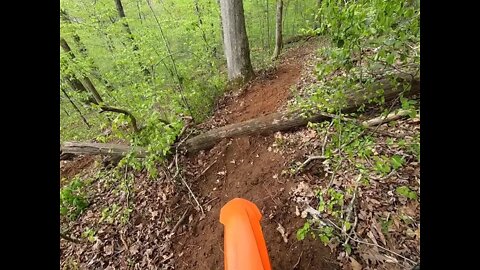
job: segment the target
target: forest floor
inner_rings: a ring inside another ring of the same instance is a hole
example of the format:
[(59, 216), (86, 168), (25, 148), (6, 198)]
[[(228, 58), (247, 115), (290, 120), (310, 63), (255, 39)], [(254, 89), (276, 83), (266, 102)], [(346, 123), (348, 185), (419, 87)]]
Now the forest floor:
[[(81, 157), (61, 164), (61, 178), (70, 178), (79, 173), (90, 175), (95, 180), (91, 181), (90, 205), (77, 220), (61, 219), (62, 227), (73, 239), (83, 239), (78, 244), (61, 239), (61, 268), (66, 269), (223, 269), (223, 226), (219, 221), (220, 208), (233, 198), (242, 197), (255, 203), (263, 215), (261, 223), (273, 269), (341, 269), (342, 265), (337, 261), (338, 252), (322, 244), (319, 240), (308, 237), (301, 241), (296, 239), (296, 232), (306, 221), (299, 214), (298, 205), (295, 200), (299, 189), (309, 185), (314, 186), (324, 180), (321, 164), (312, 162), (312, 166), (303, 173), (295, 175), (285, 173), (293, 164), (304, 161), (319, 140), (314, 130), (305, 128), (292, 133), (278, 133), (265, 136), (254, 136), (225, 139), (211, 149), (195, 155), (179, 157), (181, 176), (190, 187), (195, 197), (190, 193), (180, 181), (172, 181), (167, 170), (155, 181), (148, 180), (146, 174), (125, 170), (125, 182), (116, 183), (105, 174), (93, 173), (101, 167), (99, 158)], [(275, 68), (259, 73), (257, 78), (240, 90), (228, 93), (218, 103), (214, 116), (195, 128), (203, 130), (240, 122), (284, 109), (294, 92), (304, 87), (310, 77), (315, 50), (321, 44), (317, 38), (285, 50)], [(415, 220), (419, 221), (419, 206), (405, 203)], [(419, 176), (419, 165), (415, 166), (408, 173), (413, 184)], [(293, 142), (279, 147), (277, 138), (282, 137)], [(356, 264), (343, 265), (345, 269), (359, 269)], [(418, 235), (409, 246), (418, 244)], [(377, 269), (403, 269), (383, 266)], [(404, 125), (417, 125), (409, 122)], [(285, 232), (280, 234), (279, 228)]]

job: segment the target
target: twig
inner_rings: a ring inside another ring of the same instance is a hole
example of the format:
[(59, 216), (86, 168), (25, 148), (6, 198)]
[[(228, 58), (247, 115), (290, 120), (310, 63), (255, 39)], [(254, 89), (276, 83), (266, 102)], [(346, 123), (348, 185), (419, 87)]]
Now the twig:
[(191, 208), (188, 208), (172, 229), (171, 233), (170, 233), (171, 235), (175, 234), (175, 233), (179, 226), (184, 220), (186, 218), (187, 214), (190, 209)]
[[(189, 127), (189, 124), (188, 123), (184, 125), (184, 126), (177, 137), (178, 138), (180, 138), (188, 127)], [(170, 170), (172, 167), (174, 163), (174, 161), (173, 161), (168, 165), (167, 169)], [(177, 150), (180, 144), (184, 142), (186, 139), (185, 137), (183, 141), (182, 139), (176, 147), (176, 153), (177, 151)], [(190, 136), (193, 131), (188, 135), (187, 134), (187, 139), (189, 135)]]
[(415, 265), (416, 263), (416, 262), (408, 258), (393, 251), (381, 246), (377, 244), (367, 242), (356, 239), (353, 238), (347, 235), (347, 237), (354, 241), (358, 243), (364, 244), (377, 247), (381, 249), (397, 256)]
[(193, 198), (200, 209), (203, 215), (205, 215), (203, 208), (199, 202), (198, 201), (195, 195), (188, 184), (187, 183), (180, 173), (180, 170), (178, 164), (178, 149), (182, 143), (184, 143), (193, 132), (192, 130), (190, 133), (177, 144), (175, 152), (175, 157), (174, 159), (176, 168), (176, 172), (172, 179), (174, 179), (178, 177), (180, 174), (180, 178), (182, 182), (188, 190)]
[(187, 183), (181, 175), (180, 176), (181, 180), (185, 186), (186, 186), (190, 193), (193, 198), (200, 209), (203, 215), (205, 215), (203, 208), (199, 202), (198, 201), (196, 197), (191, 189)]
[(358, 184), (362, 176), (361, 173), (357, 178), (355, 182), (355, 189), (351, 200), (346, 210), (346, 216), (344, 221), (345, 221), (342, 227), (342, 233), (346, 235), (346, 222), (349, 222), (350, 218), (353, 208), (354, 202), (356, 198), (356, 194), (358, 189)]
[(204, 205), (208, 205), (207, 204), (216, 200), (220, 198), (218, 197), (214, 197), (216, 198), (211, 199), (208, 201), (204, 203)]
[(325, 159), (326, 157), (322, 155), (323, 156), (310, 156), (296, 169), (294, 174), (296, 174), (313, 160), (320, 159)]
[(295, 265), (294, 265), (292, 269), (296, 269), (296, 268), (298, 265), (301, 259), (301, 257), (303, 254), (303, 250), (302, 250), (300, 255)]
[(168, 260), (173, 257), (174, 253), (172, 251), (172, 254), (171, 254), (165, 258), (161, 261), (159, 263), (160, 265)]
[(78, 241), (80, 240), (74, 239), (68, 236), (61, 232), (60, 233), (60, 237), (70, 242), (71, 242), (78, 244), (82, 242)]
[[(381, 246), (377, 244), (367, 242), (356, 239), (347, 234), (346, 237), (349, 239), (354, 241), (358, 243), (366, 244), (371, 246), (375, 246), (383, 250), (395, 255), (408, 261), (413, 264), (417, 263), (412, 260), (407, 258), (393, 251)], [(307, 205), (307, 211), (310, 207), (313, 210), (309, 211), (308, 211), (311, 215), (323, 225), (325, 225), (324, 221), (320, 219), (320, 212), (319, 212), (311, 207), (312, 206)], [(342, 232), (342, 228), (338, 226), (332, 221), (330, 219), (326, 218), (325, 220), (327, 221), (334, 227), (341, 232)]]
[(120, 239), (124, 246), (125, 250), (129, 252), (129, 249), (127, 244), (123, 237), (123, 233), (121, 231), (120, 235), (119, 233)]
[(274, 204), (278, 206), (279, 205), (275, 200), (273, 196), (269, 190), (264, 186), (262, 185), (265, 190), (266, 190), (269, 195), (268, 197), (270, 197), (274, 203)]
[[(131, 112), (124, 109), (116, 108), (104, 105), (101, 105), (100, 108), (101, 109), (100, 113), (107, 112), (105, 111), (120, 113), (125, 115), (129, 117), (130, 118), (132, 127), (135, 133), (137, 133), (139, 132), (139, 128), (138, 128), (136, 119), (132, 113)], [(165, 123), (164, 119), (163, 121), (162, 119), (161, 121)]]
[(216, 160), (206, 167), (196, 178), (198, 179), (200, 177), (217, 162), (217, 158)]
[(322, 156), (324, 156), (325, 147), (328, 139), (329, 131), (332, 125), (333, 125), (333, 121), (331, 121), (329, 126), (327, 127), (326, 132), (324, 139), (324, 141), (322, 145)]

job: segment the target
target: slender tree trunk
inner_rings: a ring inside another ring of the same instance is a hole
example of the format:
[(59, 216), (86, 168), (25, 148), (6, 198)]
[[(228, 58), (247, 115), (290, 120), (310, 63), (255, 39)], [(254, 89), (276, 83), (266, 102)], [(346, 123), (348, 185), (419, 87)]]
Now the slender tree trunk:
[[(131, 112), (127, 111), (127, 110), (111, 107), (103, 104), (103, 100), (90, 79), (89, 78), (88, 76), (85, 76), (82, 81), (83, 81), (83, 85), (88, 89), (93, 96), (96, 104), (100, 105), (101, 112), (109, 111), (112, 112), (121, 113), (126, 115), (130, 118), (134, 132), (138, 132), (139, 130), (138, 128), (136, 119)], [(61, 46), (64, 51), (69, 54), (72, 59), (75, 59), (75, 55), (74, 55), (65, 39), (61, 38), (60, 41)]]
[(267, 32), (267, 48), (269, 51), (270, 47), (270, 35), (269, 18), (269, 8), (268, 1), (270, 0), (266, 0), (266, 16)]
[[(224, 36), (223, 29), (223, 25), (221, 17), (221, 12), (219, 15), (219, 20), (220, 30), (221, 38), (222, 42), (221, 43), (223, 47)], [(221, 7), (220, 0), (217, 0), (217, 3), (219, 8)]]
[[(114, 90), (112, 85), (106, 79), (102, 77), (98, 67), (97, 66), (91, 58), (89, 57), (87, 48), (86, 47), (81, 40), (79, 35), (76, 33), (73, 34), (73, 39), (75, 44), (84, 58), (90, 61), (91, 61), (92, 69), (92, 73), (95, 78), (103, 83), (108, 90), (112, 91)], [(63, 22), (67, 24), (71, 24), (73, 22), (72, 21), (66, 10), (62, 9), (60, 11), (60, 17)]]
[(61, 88), (61, 90), (65, 96), (66, 97), (77, 112), (81, 118), (83, 122), (87, 125), (88, 128), (92, 128), (91, 127), (87, 120), (80, 110), (76, 105), (68, 94), (65, 90), (66, 89)]
[(283, 0), (277, 0), (276, 22), (276, 34), (275, 47), (273, 55), (273, 59), (277, 59), (279, 55), (282, 48), (282, 29), (283, 9)]
[(198, 28), (199, 28), (201, 32), (202, 38), (206, 46), (206, 48), (207, 52), (212, 53), (212, 56), (214, 56), (207, 39), (206, 34), (204, 30), (204, 27), (201, 15), (200, 8), (197, 0), (194, 1), (194, 6), (195, 12), (197, 16), (198, 24)]
[[(126, 17), (123, 6), (121, 0), (115, 0), (116, 7), (119, 17), (123, 19), (126, 18)], [(132, 35), (131, 29), (126, 21), (125, 21), (122, 23), (128, 35), (128, 38), (133, 41), (134, 39)], [(138, 50), (138, 48), (134, 43), (134, 50)]]
[(177, 79), (181, 98), (186, 108), (189, 112), (191, 117), (194, 118), (193, 112), (190, 106), (188, 101), (185, 96), (184, 92), (183, 77), (180, 76), (177, 67), (173, 54), (170, 48), (170, 46), (164, 34), (163, 30), (159, 21), (150, 3), (151, 2), (146, 1), (152, 13), (159, 28), (165, 47), (172, 62), (173, 69), (175, 73)]
[[(125, 21), (122, 23), (127, 33), (129, 38), (133, 44), (133, 50), (137, 56), (139, 55), (135, 52), (137, 52), (139, 48), (138, 47), (135, 43), (133, 35), (128, 23), (128, 22)], [(114, 0), (115, 2), (117, 11), (120, 18), (125, 19), (126, 17), (123, 6), (121, 0)], [(139, 63), (140, 67), (141, 67), (144, 74), (147, 78), (149, 78), (151, 74), (147, 67), (140, 62)]]
[[(103, 101), (100, 95), (89, 78), (86, 76), (82, 79), (84, 88), (88, 89), (95, 99), (96, 103), (99, 104), (103, 102)], [(60, 40), (60, 45), (64, 51), (66, 53), (67, 53), (72, 60), (76, 58), (70, 47), (65, 39), (61, 37)]]
[(240, 83), (244, 83), (251, 79), (254, 75), (253, 69), (251, 63), (250, 56), (250, 52), (247, 34), (245, 24), (243, 4), (242, 0), (220, 0), (221, 8), (221, 13), (224, 36), (224, 50), (227, 61), (228, 77), (231, 82)]
[[(313, 29), (316, 29), (320, 27), (319, 20), (320, 19), (315, 19), (315, 15), (314, 17), (314, 21), (313, 19), (314, 24), (313, 25)], [(322, 1), (322, 0), (317, 0), (317, 5), (316, 10), (317, 8), (316, 14), (321, 7)]]

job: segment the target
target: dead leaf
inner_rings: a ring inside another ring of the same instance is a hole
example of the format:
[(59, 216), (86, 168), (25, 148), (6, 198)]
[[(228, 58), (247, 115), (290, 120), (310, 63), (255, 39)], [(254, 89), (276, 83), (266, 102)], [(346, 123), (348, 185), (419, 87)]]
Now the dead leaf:
[(370, 239), (371, 239), (374, 244), (378, 245), (377, 241), (376, 240), (372, 231), (368, 231), (367, 234), (367, 235), (369, 238)]
[(284, 242), (287, 243), (288, 243), (288, 240), (286, 232), (285, 233), (285, 229), (280, 223), (276, 223), (278, 224), (277, 228), (277, 232), (278, 230), (282, 236)]
[(380, 225), (376, 220), (375, 218), (373, 219), (372, 220), (373, 223), (372, 226), (376, 231), (378, 235), (384, 246), (386, 246), (386, 241), (383, 233), (381, 229)]
[(361, 270), (362, 268), (361, 264), (352, 257), (350, 257), (352, 270)]
[(137, 254), (139, 250), (138, 251), (139, 247), (137, 244), (138, 243), (136, 243), (132, 245), (129, 249), (130, 254), (133, 255)]
[(113, 245), (108, 245), (104, 247), (104, 251), (106, 255), (110, 255), (113, 254), (114, 250), (114, 245), (112, 244)]

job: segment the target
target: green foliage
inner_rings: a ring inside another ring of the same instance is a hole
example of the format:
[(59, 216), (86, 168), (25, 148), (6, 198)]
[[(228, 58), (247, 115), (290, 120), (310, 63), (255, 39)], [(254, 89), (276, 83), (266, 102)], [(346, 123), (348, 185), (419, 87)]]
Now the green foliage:
[(392, 155), (391, 162), (392, 166), (395, 170), (401, 167), (404, 163), (404, 158), (402, 156), (394, 155), (393, 157)]
[(416, 192), (412, 191), (409, 187), (405, 186), (401, 186), (396, 188), (396, 193), (402, 196), (412, 200), (416, 200), (417, 199), (417, 195)]
[(331, 46), (322, 47), (319, 51), (321, 59), (316, 68), (316, 73), (320, 83), (310, 91), (311, 98), (297, 102), (297, 106), (309, 110), (326, 110), (330, 112), (336, 112), (345, 104), (347, 95), (354, 93), (365, 94), (369, 92), (378, 96), (371, 100), (383, 105), (383, 91), (373, 92), (373, 86), (378, 77), (393, 79), (397, 73), (404, 73), (413, 75), (418, 74), (420, 61), (419, 46), (420, 35), (419, 26), (420, 11), (418, 5), (411, 5), (407, 1), (399, 0), (386, 1), (382, 0), (362, 0), (358, 1), (324, 0), (316, 15), (319, 24), (318, 28), (309, 30), (311, 34), (320, 34), (329, 38)]
[(96, 232), (92, 229), (87, 227), (82, 233), (82, 237), (87, 239), (88, 241), (92, 243), (96, 241), (95, 236)]
[(391, 172), (391, 166), (390, 161), (387, 157), (383, 156), (380, 157), (376, 156), (372, 158), (375, 160), (375, 168), (374, 166), (375, 171), (376, 171), (382, 175), (386, 175)]
[(324, 226), (320, 227), (318, 235), (319, 235), (320, 239), (324, 245), (327, 245), (330, 241), (333, 236), (334, 236), (333, 233), (334, 229), (332, 227), (328, 226)]
[(309, 232), (310, 228), (310, 224), (309, 222), (305, 222), (304, 226), (298, 230), (297, 230), (296, 234), (297, 240), (301, 240), (305, 239), (306, 234)]
[(83, 211), (88, 205), (88, 203), (84, 189), (85, 185), (83, 181), (78, 178), (73, 178), (69, 184), (60, 189), (60, 214), (65, 216), (73, 220), (77, 218)]
[[(317, 209), (321, 214), (330, 218), (334, 224), (341, 224), (342, 233), (352, 230), (352, 223), (345, 215), (354, 190), (360, 185), (369, 185), (369, 176), (386, 176), (394, 170), (400, 170), (406, 163), (406, 151), (419, 159), (420, 137), (399, 139), (393, 138), (386, 138), (387, 148), (395, 148), (397, 154), (377, 153), (375, 146), (378, 142), (370, 135), (371, 131), (359, 124), (343, 118), (354, 118), (357, 113), (366, 110), (364, 105), (350, 116), (341, 111), (347, 103), (348, 97), (353, 96), (364, 97), (369, 102), (378, 104), (384, 115), (390, 113), (390, 108), (385, 108), (384, 89), (374, 88), (379, 79), (386, 79), (394, 86), (402, 87), (405, 91), (409, 90), (409, 85), (400, 85), (395, 79), (399, 73), (414, 76), (419, 74), (420, 55), (419, 6), (408, 1), (362, 0), (354, 1), (332, 0), (323, 0), (320, 8), (316, 14), (318, 28), (304, 29), (304, 33), (310, 35), (322, 35), (328, 38), (330, 43), (318, 50), (320, 58), (315, 69), (318, 82), (307, 89), (305, 95), (297, 97), (294, 107), (302, 110), (304, 115), (319, 111), (336, 114), (331, 123), (327, 122), (313, 124), (309, 122), (309, 128), (315, 129), (325, 143), (322, 147), (322, 153), (326, 159), (324, 163), (329, 171), (338, 171), (351, 167), (358, 176), (357, 182), (346, 188), (332, 187), (333, 180), (324, 188), (316, 193), (319, 200)], [(303, 240), (308, 231), (318, 231), (318, 235), (323, 244), (328, 244), (335, 238), (344, 238), (344, 235), (335, 235), (333, 228), (313, 222), (316, 219), (307, 219), (307, 225), (297, 231), (297, 238)], [(418, 105), (416, 101), (401, 97), (402, 108), (411, 112), (410, 117), (415, 117)], [(405, 186), (396, 189), (398, 195), (417, 200), (417, 194)], [(393, 220), (381, 221), (382, 231), (386, 234)], [(351, 246), (344, 244), (345, 253), (352, 253)]]

